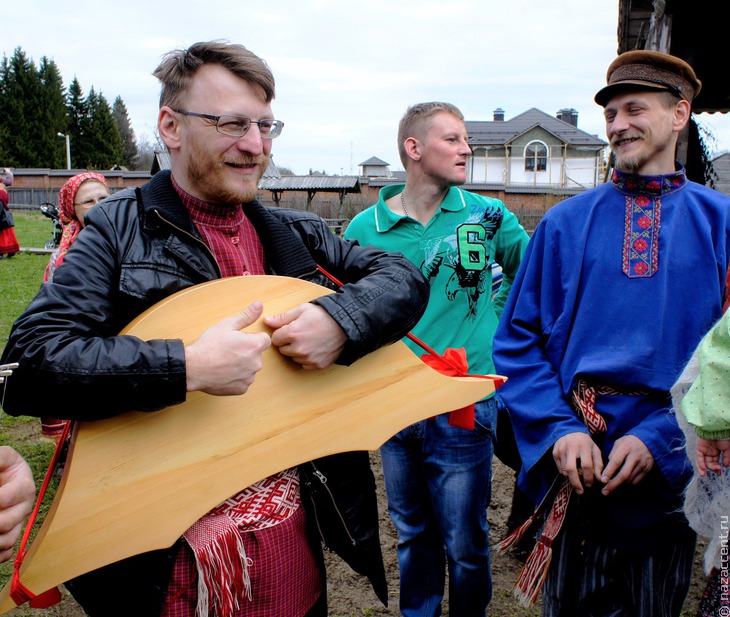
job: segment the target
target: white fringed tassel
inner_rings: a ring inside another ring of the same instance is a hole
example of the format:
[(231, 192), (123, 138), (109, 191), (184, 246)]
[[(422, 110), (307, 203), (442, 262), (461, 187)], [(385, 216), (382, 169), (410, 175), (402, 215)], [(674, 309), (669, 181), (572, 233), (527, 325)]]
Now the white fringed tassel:
[(184, 535), (194, 554), (198, 578), (198, 595), (196, 617), (207, 617), (211, 614), (221, 617), (228, 617), (239, 609), (244, 595), (251, 602), (252, 596), (249, 568), (252, 562), (247, 558), (239, 529), (226, 515), (207, 516), (195, 523)]

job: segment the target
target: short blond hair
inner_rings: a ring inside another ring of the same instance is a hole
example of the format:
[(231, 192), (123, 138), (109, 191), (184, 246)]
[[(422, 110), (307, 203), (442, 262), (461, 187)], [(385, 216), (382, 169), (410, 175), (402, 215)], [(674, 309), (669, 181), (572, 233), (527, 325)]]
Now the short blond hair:
[(435, 114), (442, 112), (448, 113), (454, 116), (463, 122), (464, 118), (463, 114), (456, 106), (449, 103), (439, 102), (427, 102), (413, 105), (409, 107), (404, 115), (400, 120), (398, 132), (398, 144), (399, 156), (405, 169), (409, 161), (405, 148), (405, 142), (408, 138), (413, 137), (423, 141), (430, 127), (430, 121)]

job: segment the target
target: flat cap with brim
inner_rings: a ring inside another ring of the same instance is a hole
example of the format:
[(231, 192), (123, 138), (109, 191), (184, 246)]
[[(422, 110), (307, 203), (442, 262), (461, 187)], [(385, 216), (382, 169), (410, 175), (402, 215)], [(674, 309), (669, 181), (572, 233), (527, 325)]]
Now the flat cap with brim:
[(604, 107), (617, 92), (631, 91), (631, 86), (638, 86), (637, 90), (649, 89), (671, 91), (690, 102), (699, 92), (701, 88), (701, 82), (697, 78), (691, 66), (683, 60), (674, 56), (658, 52), (646, 50), (637, 50), (622, 53), (610, 65), (607, 72), (607, 85), (598, 92), (594, 98), (595, 102)]

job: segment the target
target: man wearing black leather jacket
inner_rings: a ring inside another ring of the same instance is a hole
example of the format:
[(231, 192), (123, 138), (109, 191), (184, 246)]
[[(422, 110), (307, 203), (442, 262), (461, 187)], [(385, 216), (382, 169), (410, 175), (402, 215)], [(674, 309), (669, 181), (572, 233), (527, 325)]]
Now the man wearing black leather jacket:
[[(272, 141), (284, 127), (270, 112), (275, 80), (264, 62), (242, 46), (212, 41), (169, 53), (154, 73), (162, 83), (158, 129), (170, 153), (171, 172), (161, 172), (142, 188), (121, 190), (89, 213), (86, 227), (49, 284), (45, 284), (15, 324), (1, 362), (20, 362), (5, 395), (4, 407), (9, 414), (42, 416), (52, 410), (56, 417), (81, 420), (106, 418), (131, 410), (150, 412), (185, 401), (187, 391), (201, 391), (215, 395), (245, 394), (262, 364), (261, 353), (272, 344), (306, 370), (350, 363), (383, 345), (401, 339), (419, 319), (427, 303), (428, 288), (419, 271), (400, 255), (341, 241), (320, 218), (305, 212), (264, 207), (255, 200), (259, 180), (268, 164)], [(67, 582), (67, 587), (90, 615), (196, 615), (199, 588), (209, 592), (211, 615), (327, 615), (321, 550), (307, 530), (297, 470), (285, 470), (242, 491), (215, 511), (236, 536), (233, 540), (205, 515), (172, 548), (133, 557)], [(207, 330), (198, 340), (186, 346), (181, 340), (143, 340), (116, 334), (148, 307), (179, 290), (220, 277), (247, 274), (272, 274), (301, 278), (335, 288), (318, 270), (318, 265), (344, 283), (336, 292), (263, 320), (273, 333), (247, 333), (244, 329), (260, 317), (263, 307), (257, 302)], [(382, 595), (384, 576), (378, 543), (376, 512), (369, 506), (366, 520), (354, 521), (371, 563), (363, 567)], [(343, 488), (343, 494), (372, 505), (374, 497), (366, 457), (347, 457), (349, 468), (340, 469), (359, 484)], [(240, 552), (240, 563), (221, 562), (206, 570), (201, 555), (223, 553), (232, 546)], [(245, 580), (232, 580), (233, 566), (244, 568)], [(343, 511), (357, 514), (351, 503)], [(262, 501), (276, 507), (261, 509)]]

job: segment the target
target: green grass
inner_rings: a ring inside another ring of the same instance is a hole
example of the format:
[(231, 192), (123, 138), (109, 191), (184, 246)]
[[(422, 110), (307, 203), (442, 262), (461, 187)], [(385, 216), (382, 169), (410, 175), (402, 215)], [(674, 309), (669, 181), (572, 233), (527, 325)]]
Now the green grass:
[[(49, 259), (49, 254), (34, 254), (27, 252), (22, 252), (11, 259), (3, 258), (0, 262), (0, 347), (4, 348), (11, 326), (37, 292), (42, 282), (43, 272)], [(3, 414), (0, 418), (0, 445), (11, 445), (27, 460), (33, 470), (37, 487), (41, 485), (53, 451), (53, 444), (39, 439), (39, 419), (27, 417), (15, 418)], [(52, 225), (48, 219), (39, 213), (15, 211), (14, 216), (16, 224), (15, 231), (22, 248), (41, 248), (52, 233)], [(4, 585), (12, 573), (12, 560), (0, 566), (0, 586)], [(39, 517), (41, 523), (54, 495), (56, 482), (49, 489)]]
[(15, 221), (15, 232), (20, 244), (21, 248), (40, 248), (44, 247), (46, 241), (51, 239), (53, 235), (53, 226), (52, 221), (39, 212), (14, 210), (13, 214)]
[[(43, 272), (49, 260), (49, 254), (36, 254), (23, 251), (11, 259), (3, 258), (0, 262), (0, 347), (4, 347), (12, 324), (29, 303), (40, 287), (43, 277)], [(43, 248), (45, 241), (52, 236), (52, 223), (40, 213), (20, 211), (15, 211), (14, 216), (16, 224), (15, 233), (22, 248)]]

